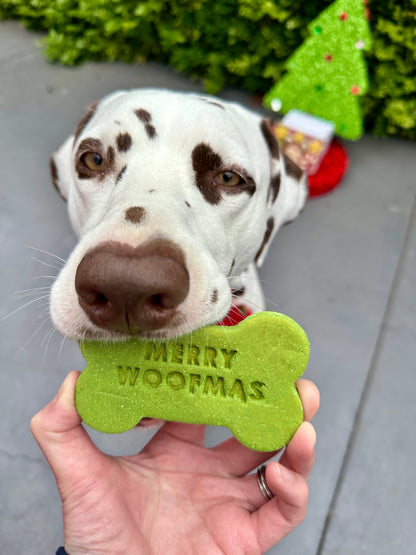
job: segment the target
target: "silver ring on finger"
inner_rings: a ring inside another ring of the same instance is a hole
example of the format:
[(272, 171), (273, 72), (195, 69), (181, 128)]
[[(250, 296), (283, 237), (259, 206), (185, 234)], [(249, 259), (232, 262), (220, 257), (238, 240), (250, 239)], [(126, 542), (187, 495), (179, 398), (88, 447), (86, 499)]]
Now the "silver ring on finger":
[(268, 486), (265, 477), (266, 465), (261, 465), (257, 470), (257, 479), (259, 487), (263, 495), (267, 501), (269, 501), (275, 497)]

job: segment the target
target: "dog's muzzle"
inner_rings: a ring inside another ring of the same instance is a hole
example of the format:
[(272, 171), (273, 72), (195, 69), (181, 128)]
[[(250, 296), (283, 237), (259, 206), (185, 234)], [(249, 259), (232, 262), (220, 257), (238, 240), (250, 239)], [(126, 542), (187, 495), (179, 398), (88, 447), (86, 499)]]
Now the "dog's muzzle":
[(102, 243), (86, 253), (79, 264), (76, 272), (75, 283), (79, 304), (93, 324), (101, 328), (120, 332), (124, 334), (136, 334), (144, 331), (160, 329), (169, 324), (177, 312), (177, 307), (186, 299), (189, 289), (189, 276), (181, 249), (169, 240), (156, 239), (136, 248), (123, 243), (113, 242)]

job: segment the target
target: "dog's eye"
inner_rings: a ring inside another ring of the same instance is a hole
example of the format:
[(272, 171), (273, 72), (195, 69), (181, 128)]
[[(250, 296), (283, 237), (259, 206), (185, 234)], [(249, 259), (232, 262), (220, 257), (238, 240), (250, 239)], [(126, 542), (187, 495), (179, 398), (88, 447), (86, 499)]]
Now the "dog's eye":
[(81, 160), (84, 165), (89, 169), (92, 171), (98, 171), (102, 170), (103, 164), (103, 160), (102, 156), (98, 153), (94, 152), (86, 152), (81, 156)]
[(220, 173), (215, 176), (214, 180), (217, 185), (229, 187), (233, 187), (238, 185), (242, 183), (243, 181), (240, 175), (231, 171), (226, 171)]

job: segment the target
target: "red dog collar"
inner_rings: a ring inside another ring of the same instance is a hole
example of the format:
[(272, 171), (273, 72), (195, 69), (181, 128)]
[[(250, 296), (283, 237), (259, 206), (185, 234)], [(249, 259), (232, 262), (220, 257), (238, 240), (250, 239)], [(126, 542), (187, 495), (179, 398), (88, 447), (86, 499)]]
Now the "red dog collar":
[(237, 324), (243, 320), (248, 316), (252, 314), (252, 311), (245, 305), (233, 305), (228, 313), (222, 320), (217, 323), (217, 325), (226, 326), (232, 326)]

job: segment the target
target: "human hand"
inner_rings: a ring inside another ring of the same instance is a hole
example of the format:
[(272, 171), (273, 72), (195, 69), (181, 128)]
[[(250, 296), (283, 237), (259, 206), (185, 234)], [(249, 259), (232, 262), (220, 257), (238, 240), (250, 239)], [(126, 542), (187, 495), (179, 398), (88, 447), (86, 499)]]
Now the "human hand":
[(94, 444), (83, 427), (74, 404), (74, 391), (79, 372), (73, 371), (67, 376), (55, 398), (32, 419), (31, 428), (55, 476), (62, 503), (65, 549), (71, 555), (132, 555), (168, 553), (173, 554), (262, 554), (295, 528), (303, 519), (306, 513), (308, 493), (307, 479), (314, 463), (315, 430), (309, 422), (318, 410), (320, 393), (311, 381), (299, 380), (296, 384), (303, 404), (305, 420), (289, 443), (279, 461), (269, 462), (266, 471), (267, 484), (275, 497), (268, 502), (260, 491), (256, 474), (247, 474), (276, 454), (248, 450), (233, 437), (210, 449), (204, 448), (205, 426), (166, 422), (141, 452), (133, 456), (112, 457), (101, 452)]

